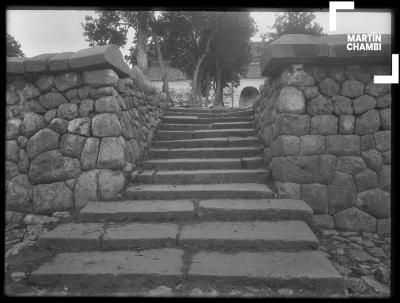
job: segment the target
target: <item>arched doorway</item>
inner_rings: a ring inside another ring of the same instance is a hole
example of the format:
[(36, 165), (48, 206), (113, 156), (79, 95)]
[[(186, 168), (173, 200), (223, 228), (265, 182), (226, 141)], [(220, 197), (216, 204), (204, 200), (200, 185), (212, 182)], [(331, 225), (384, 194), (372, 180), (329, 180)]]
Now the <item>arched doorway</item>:
[(259, 94), (259, 93), (258, 89), (252, 86), (248, 86), (244, 88), (243, 88), (240, 94), (239, 102), (239, 106), (242, 107), (251, 107), (255, 101)]

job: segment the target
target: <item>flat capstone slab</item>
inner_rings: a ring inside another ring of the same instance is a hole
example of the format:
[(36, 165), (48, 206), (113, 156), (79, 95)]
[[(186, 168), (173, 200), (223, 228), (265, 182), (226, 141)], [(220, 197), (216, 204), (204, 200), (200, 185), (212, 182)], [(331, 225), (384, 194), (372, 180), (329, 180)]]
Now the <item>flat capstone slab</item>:
[(191, 265), (188, 272), (188, 279), (195, 281), (201, 280), (223, 280), (228, 281), (232, 280), (236, 282), (247, 283), (261, 282), (270, 284), (274, 286), (311, 288), (324, 293), (331, 291), (342, 294), (344, 291), (344, 284), (343, 279), (331, 263), (322, 252), (318, 251), (284, 252), (242, 252), (231, 254), (204, 251), (194, 255), (191, 261)]
[(212, 219), (221, 220), (288, 220), (301, 220), (311, 224), (313, 221), (313, 212), (309, 205), (302, 200), (288, 199), (211, 199), (209, 200), (203, 200), (199, 202), (198, 211), (198, 216), (203, 219), (212, 220)]
[(54, 230), (48, 232), (41, 235), (38, 240), (38, 244), (43, 247), (48, 247), (58, 249), (93, 249), (101, 247), (101, 237), (104, 232), (104, 227), (103, 223), (69, 223), (57, 226)]
[(168, 248), (139, 251), (119, 251), (101, 252), (97, 251), (87, 252), (59, 253), (52, 261), (41, 266), (30, 275), (30, 280), (35, 283), (42, 284), (49, 284), (62, 283), (76, 285), (92, 285), (109, 287), (111, 284), (118, 283), (127, 279), (133, 279), (142, 277), (146, 277), (150, 280), (180, 278), (182, 275), (183, 260), (182, 262), (183, 251), (179, 249)]
[(108, 249), (144, 248), (151, 248), (175, 245), (178, 231), (178, 226), (171, 223), (159, 223), (155, 224), (149, 223), (131, 223), (129, 224), (115, 224), (108, 226), (103, 238), (103, 248)]
[(184, 225), (179, 236), (179, 245), (188, 246), (204, 247), (213, 249), (226, 248), (258, 250), (270, 250), (274, 249), (283, 250), (318, 249), (318, 240), (306, 223), (299, 221), (279, 221), (275, 222), (265, 221), (248, 221), (246, 222), (206, 222), (188, 225)]
[(171, 220), (189, 220), (193, 218), (195, 214), (193, 204), (190, 200), (186, 200), (145, 200), (109, 202), (90, 202), (79, 212), (79, 219), (86, 221), (104, 220), (117, 221), (148, 221)]

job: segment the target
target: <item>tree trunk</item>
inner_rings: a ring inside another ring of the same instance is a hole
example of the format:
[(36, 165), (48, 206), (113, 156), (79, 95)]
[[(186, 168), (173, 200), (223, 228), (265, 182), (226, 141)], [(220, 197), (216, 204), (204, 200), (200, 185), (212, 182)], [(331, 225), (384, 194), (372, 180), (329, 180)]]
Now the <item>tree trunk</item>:
[(158, 35), (154, 34), (153, 37), (155, 43), (155, 47), (156, 49), (158, 62), (160, 70), (163, 83), (163, 92), (165, 92), (169, 100), (170, 98), (169, 92), (169, 88), (168, 81), (166, 71), (164, 67), (162, 55), (160, 48)]
[(209, 98), (210, 90), (210, 75), (208, 71), (207, 70), (206, 82), (207, 80), (206, 84), (205, 105), (205, 107), (208, 107)]
[(137, 33), (137, 52), (136, 56), (138, 64), (138, 66), (142, 71), (146, 79), (148, 78), (148, 71), (147, 50), (146, 46), (147, 40), (147, 29), (144, 24), (139, 23)]
[(217, 62), (216, 69), (216, 93), (215, 106), (224, 106), (223, 102), (223, 98), (222, 81), (222, 72), (219, 67), (218, 63)]
[(198, 103), (199, 93), (200, 89), (199, 84), (200, 83), (199, 79), (199, 74), (201, 65), (208, 54), (210, 47), (210, 43), (212, 38), (212, 34), (208, 40), (205, 52), (201, 55), (197, 62), (193, 75), (190, 103), (192, 106)]

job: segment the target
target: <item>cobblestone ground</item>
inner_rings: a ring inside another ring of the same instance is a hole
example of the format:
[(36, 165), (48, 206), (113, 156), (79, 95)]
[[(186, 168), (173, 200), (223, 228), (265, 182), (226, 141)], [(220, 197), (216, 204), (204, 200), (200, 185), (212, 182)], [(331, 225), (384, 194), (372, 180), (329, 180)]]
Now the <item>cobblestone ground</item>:
[[(274, 289), (261, 284), (257, 284), (250, 286), (237, 285), (228, 286), (211, 282), (181, 283), (170, 285), (159, 285), (144, 283), (111, 291), (86, 289), (71, 289), (62, 285), (47, 287), (31, 285), (27, 282), (27, 276), (35, 268), (53, 256), (52, 252), (40, 250), (35, 244), (39, 234), (56, 224), (63, 223), (73, 220), (74, 216), (68, 216), (59, 213), (57, 217), (36, 216), (27, 221), (20, 227), (6, 228), (6, 258), (5, 269), (6, 273), (5, 290), (7, 295), (69, 296), (86, 295), (139, 296), (188, 296), (211, 297), (221, 296), (244, 297), (293, 297), (313, 295), (299, 289), (295, 290), (284, 288)], [(314, 230), (320, 241), (320, 249), (326, 252), (333, 264), (344, 278), (348, 297), (388, 297), (390, 293), (390, 250), (391, 238), (387, 236), (383, 237), (372, 233), (345, 232), (334, 230)]]

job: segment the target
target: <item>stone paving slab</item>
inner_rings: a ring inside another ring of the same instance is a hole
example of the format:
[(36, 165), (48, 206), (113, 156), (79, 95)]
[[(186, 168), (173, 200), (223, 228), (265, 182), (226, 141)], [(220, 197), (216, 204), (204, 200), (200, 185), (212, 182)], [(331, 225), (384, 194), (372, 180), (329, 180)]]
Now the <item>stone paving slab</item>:
[(249, 157), (253, 156), (257, 156), (261, 154), (262, 150), (260, 146), (251, 146), (247, 147), (214, 147), (192, 148), (161, 149), (150, 148), (149, 152), (149, 156), (153, 158), (204, 158), (233, 157), (240, 157), (245, 156)]
[[(218, 169), (211, 169), (207, 170), (176, 170), (156, 171), (150, 180), (146, 177), (154, 171), (146, 171), (138, 174), (137, 180), (141, 183), (162, 184), (209, 184), (232, 183), (260, 183), (265, 184), (269, 175), (269, 171), (264, 169), (234, 169), (230, 170)], [(142, 173), (145, 175), (142, 179)]]
[(198, 199), (221, 198), (249, 198), (253, 199), (262, 198), (270, 198), (273, 196), (273, 192), (264, 184), (249, 183), (230, 183), (228, 184), (214, 184), (206, 185), (202, 184), (184, 185), (167, 185), (163, 184), (151, 185), (141, 185), (131, 186), (126, 189), (125, 194), (126, 198), (139, 200), (152, 199), (168, 200), (175, 199)]
[(175, 245), (178, 231), (178, 226), (171, 223), (130, 223), (128, 224), (113, 224), (107, 227), (103, 239), (103, 248), (108, 249), (116, 249), (139, 248), (151, 248)]
[(311, 224), (313, 220), (313, 212), (309, 205), (307, 205), (303, 200), (283, 199), (256, 199), (252, 200), (246, 199), (211, 199), (209, 200), (203, 200), (199, 202), (198, 211), (198, 215), (201, 219), (208, 220), (262, 220), (300, 220)]
[(214, 249), (219, 248), (262, 250), (284, 250), (289, 249), (293, 250), (310, 249), (318, 249), (318, 240), (306, 223), (299, 221), (279, 221), (275, 222), (265, 221), (248, 221), (246, 222), (208, 222), (184, 225), (179, 236), (179, 245), (188, 246), (205, 247)]
[(283, 287), (302, 287), (324, 293), (325, 294), (331, 292), (341, 294), (344, 292), (344, 285), (343, 280), (340, 275), (323, 253), (319, 251), (281, 252), (265, 252), (261, 253), (253, 252), (241, 252), (233, 254), (229, 254), (209, 251), (204, 251), (196, 254), (192, 259), (188, 274), (188, 279), (198, 281), (201, 279), (206, 280), (233, 280), (237, 282), (248, 283), (260, 282)]
[(167, 248), (159, 249), (146, 250), (137, 252), (133, 251), (121, 251), (101, 252), (97, 251), (87, 252), (61, 253), (57, 255), (53, 261), (44, 264), (30, 274), (30, 280), (35, 283), (46, 284), (50, 284), (61, 283), (79, 285), (90, 285), (110, 287), (113, 283), (119, 283), (121, 280), (130, 279), (133, 283), (135, 278), (146, 277), (150, 280), (180, 278), (182, 275), (183, 260), (182, 262), (183, 251), (179, 249)]
[(79, 219), (85, 221), (109, 220), (116, 221), (149, 221), (172, 220), (190, 220), (195, 216), (193, 203), (189, 200), (138, 200), (136, 201), (101, 202), (89, 202), (79, 213)]
[(103, 234), (104, 230), (104, 223), (69, 223), (67, 224), (63, 224), (58, 226), (54, 229), (48, 232), (41, 235), (38, 240), (38, 244), (43, 247), (51, 248), (64, 249), (93, 249), (101, 247), (101, 238)]

